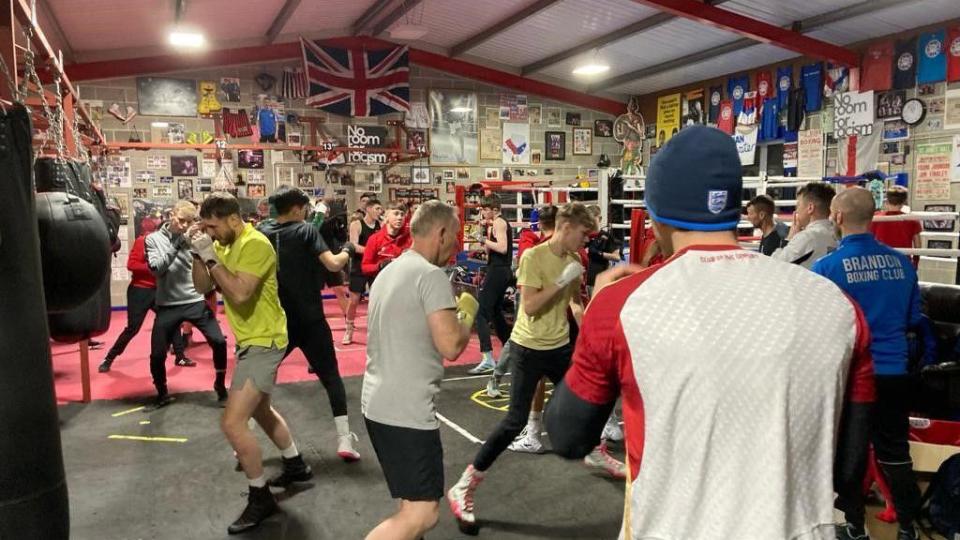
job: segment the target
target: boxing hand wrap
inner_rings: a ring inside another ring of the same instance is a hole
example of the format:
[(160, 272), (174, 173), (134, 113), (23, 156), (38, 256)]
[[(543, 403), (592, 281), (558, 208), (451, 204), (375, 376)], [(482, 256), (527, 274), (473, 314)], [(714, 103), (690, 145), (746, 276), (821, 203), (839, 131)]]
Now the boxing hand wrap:
[(579, 279), (583, 272), (583, 267), (580, 263), (570, 262), (564, 269), (561, 274), (555, 282), (556, 285), (560, 287), (564, 287), (576, 280)]
[(346, 252), (352, 257), (356, 254), (356, 249), (355, 245), (351, 242), (348, 241), (343, 244), (341, 248), (341, 252)]
[(201, 234), (194, 238), (191, 244), (191, 251), (199, 257), (206, 264), (214, 263), (215, 264), (219, 262), (215, 251), (213, 247), (213, 240), (209, 235)]
[(469, 328), (473, 326), (479, 308), (479, 304), (476, 298), (469, 293), (463, 292), (456, 298), (457, 312), (458, 320), (464, 325)]

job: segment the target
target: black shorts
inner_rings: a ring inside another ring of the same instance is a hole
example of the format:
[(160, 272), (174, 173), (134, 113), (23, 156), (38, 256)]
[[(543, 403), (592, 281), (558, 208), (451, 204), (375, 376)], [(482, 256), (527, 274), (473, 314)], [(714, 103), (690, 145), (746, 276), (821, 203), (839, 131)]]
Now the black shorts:
[(367, 285), (371, 282), (370, 278), (364, 275), (351, 274), (349, 278), (349, 291), (355, 293), (362, 295), (366, 292)]
[(370, 440), (376, 453), (385, 477), (392, 498), (412, 501), (439, 501), (444, 495), (444, 483), (443, 454), (439, 430), (424, 430), (386, 425), (364, 418)]
[(344, 285), (345, 281), (345, 273), (342, 271), (333, 272), (327, 271), (325, 273), (325, 278), (324, 282), (326, 287), (336, 287)]

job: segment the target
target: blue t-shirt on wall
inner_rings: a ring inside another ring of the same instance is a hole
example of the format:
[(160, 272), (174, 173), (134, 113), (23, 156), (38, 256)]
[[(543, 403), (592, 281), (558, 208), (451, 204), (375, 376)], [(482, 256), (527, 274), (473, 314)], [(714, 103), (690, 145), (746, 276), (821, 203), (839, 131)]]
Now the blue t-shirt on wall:
[(822, 76), (822, 63), (818, 62), (813, 64), (802, 66), (801, 72), (802, 84), (805, 94), (806, 112), (813, 112), (821, 110), (823, 81)]

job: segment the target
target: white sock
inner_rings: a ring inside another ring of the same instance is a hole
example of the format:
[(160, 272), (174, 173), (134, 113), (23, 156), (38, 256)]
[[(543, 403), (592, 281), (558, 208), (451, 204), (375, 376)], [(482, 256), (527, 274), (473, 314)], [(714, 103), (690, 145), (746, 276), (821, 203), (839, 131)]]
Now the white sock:
[(266, 487), (266, 480), (264, 475), (260, 475), (258, 478), (248, 479), (250, 487), (261, 488)]
[(335, 424), (338, 436), (346, 436), (351, 433), (348, 421), (348, 416), (346, 415), (334, 417)]
[(539, 439), (542, 431), (542, 413), (538, 412), (532, 411), (528, 418), (528, 431), (530, 435)]
[(291, 442), (291, 445), (287, 448), (281, 450), (281, 454), (283, 458), (290, 459), (297, 457), (299, 453), (295, 443)]

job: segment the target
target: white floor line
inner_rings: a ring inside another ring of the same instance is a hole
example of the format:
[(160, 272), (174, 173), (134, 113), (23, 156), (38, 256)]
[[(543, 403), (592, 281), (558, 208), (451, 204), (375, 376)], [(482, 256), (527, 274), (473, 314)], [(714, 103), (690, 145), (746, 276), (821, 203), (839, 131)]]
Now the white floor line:
[(484, 378), (488, 378), (491, 376), (488, 374), (480, 374), (482, 375), (465, 376), (461, 377), (449, 378), (443, 379), (442, 382), (450, 382), (468, 380), (480, 379)]
[(479, 439), (457, 424), (453, 422), (441, 414), (437, 413), (437, 418), (442, 422), (448, 425), (449, 427), (463, 436), (468, 440), (476, 444), (483, 444), (484, 441)]

